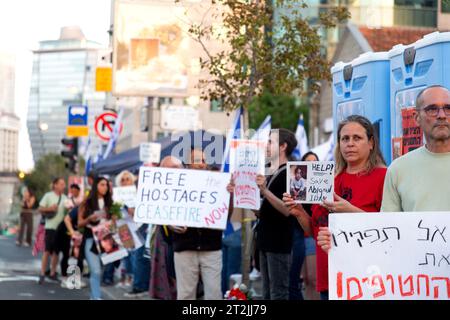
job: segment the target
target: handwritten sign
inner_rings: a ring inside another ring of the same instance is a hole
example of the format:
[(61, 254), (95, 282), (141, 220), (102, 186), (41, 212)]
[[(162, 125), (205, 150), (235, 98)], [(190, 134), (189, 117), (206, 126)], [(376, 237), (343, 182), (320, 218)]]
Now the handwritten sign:
[(332, 232), (332, 248), (329, 253), (329, 289), (330, 299), (346, 300), (369, 299), (392, 300), (408, 299), (412, 300), (441, 299), (446, 300), (450, 299), (450, 212), (405, 212), (403, 213), (374, 213), (330, 214), (329, 219), (329, 225)]
[(145, 142), (147, 143), (141, 143), (140, 146), (140, 162), (141, 160), (144, 164), (151, 163), (158, 163), (160, 162), (161, 152), (161, 144), (159, 143), (151, 143)]
[(335, 166), (334, 162), (329, 161), (325, 162), (307, 161), (305, 162), (298, 161), (294, 162), (288, 162), (287, 167), (287, 188), (286, 188), (296, 202), (301, 203), (322, 203), (324, 199), (333, 199), (334, 185), (334, 172)]
[(259, 174), (264, 174), (265, 154), (266, 146), (265, 142), (249, 140), (232, 140), (230, 147), (230, 169), (233, 173), (235, 185), (234, 200), (234, 207), (259, 210), (261, 204), (260, 197), (260, 191), (256, 183), (256, 176)]
[(415, 107), (410, 108), (404, 108), (401, 110), (402, 122), (402, 129), (403, 133), (402, 138), (402, 154), (405, 154), (423, 145), (423, 132), (416, 122), (414, 118), (415, 111)]
[(133, 186), (119, 187), (113, 188), (113, 199), (115, 202), (119, 202), (125, 205), (130, 208), (134, 208), (135, 207), (135, 203), (137, 191), (136, 186), (132, 185)]
[(230, 180), (230, 173), (224, 173), (200, 170), (174, 169), (151, 167), (140, 167), (134, 222), (138, 222), (162, 225), (173, 225), (217, 229), (225, 229), (228, 215), (230, 193), (225, 189)]

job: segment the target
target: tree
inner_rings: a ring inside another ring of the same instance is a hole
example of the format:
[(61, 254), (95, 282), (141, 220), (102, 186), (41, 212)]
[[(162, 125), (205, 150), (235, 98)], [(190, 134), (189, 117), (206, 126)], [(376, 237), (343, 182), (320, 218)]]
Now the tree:
[(41, 199), (44, 194), (49, 191), (53, 179), (57, 177), (63, 177), (67, 181), (69, 173), (65, 166), (65, 159), (58, 154), (49, 153), (41, 158), (36, 164), (32, 172), (26, 175), (24, 179), (24, 184), (28, 187), (32, 189), (36, 192), (36, 197), (38, 200)]
[[(211, 8), (204, 14), (212, 16), (213, 20), (222, 22), (224, 32), (219, 36), (215, 24), (191, 23), (189, 30), (190, 34), (202, 47), (206, 56), (200, 62), (202, 69), (208, 70), (209, 76), (200, 80), (199, 85), (202, 91), (202, 99), (210, 101), (214, 100), (221, 101), (224, 109), (230, 111), (242, 106), (246, 109), (255, 98), (261, 97), (266, 90), (276, 95), (293, 95), (301, 96), (307, 94), (307, 81), (312, 91), (318, 91), (319, 87), (314, 83), (326, 79), (330, 80), (330, 65), (322, 51), (319, 30), (331, 28), (349, 17), (346, 7), (333, 7), (321, 14), (318, 25), (311, 26), (301, 12), (308, 6), (301, 0), (247, 0), (217, 0), (211, 2)], [(213, 40), (224, 49), (213, 52), (213, 48), (218, 48), (211, 45)]]
[[(267, 92), (276, 96), (294, 95), (305, 96), (309, 90), (311, 94), (320, 90), (316, 83), (322, 80), (331, 78), (330, 65), (321, 47), (320, 29), (332, 28), (350, 16), (345, 7), (335, 7), (320, 15), (319, 23), (315, 26), (310, 25), (302, 12), (307, 6), (303, 0), (212, 0), (210, 9), (206, 11), (201, 21), (190, 24), (189, 33), (202, 47), (206, 57), (200, 60), (201, 69), (208, 71), (209, 76), (198, 81), (202, 99), (210, 101), (220, 101), (224, 110), (230, 111), (242, 106), (247, 110), (251, 104), (266, 99)], [(242, 219), (242, 282), (248, 285), (249, 251), (249, 237), (250, 227), (245, 213)], [(214, 21), (222, 24), (222, 32), (217, 32), (217, 25), (204, 23), (210, 17)], [(270, 114), (274, 116), (282, 111), (278, 105), (278, 110)], [(296, 122), (297, 116), (291, 116)], [(213, 40), (218, 45), (212, 45)]]
[(255, 129), (262, 123), (267, 115), (271, 115), (272, 121), (272, 128), (285, 128), (295, 132), (297, 125), (299, 115), (303, 113), (303, 119), (305, 119), (305, 131), (308, 132), (309, 126), (309, 108), (298, 98), (291, 95), (274, 95), (267, 91), (266, 91), (259, 97), (255, 98), (248, 108), (249, 118), (249, 127)]

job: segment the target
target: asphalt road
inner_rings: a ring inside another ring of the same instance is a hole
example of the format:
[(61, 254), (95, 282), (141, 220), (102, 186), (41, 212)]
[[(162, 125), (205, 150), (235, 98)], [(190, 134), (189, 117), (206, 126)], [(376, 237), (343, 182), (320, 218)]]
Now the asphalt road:
[[(40, 262), (41, 254), (37, 257), (33, 257), (31, 253), (31, 248), (21, 247), (16, 246), (14, 237), (0, 236), (0, 300), (89, 300), (89, 288), (77, 289), (72, 289), (62, 288), (59, 283), (52, 283), (47, 280), (44, 284), (40, 285), (37, 283), (40, 269)], [(102, 298), (105, 300), (145, 300), (149, 299), (148, 297), (132, 298), (126, 298), (123, 296), (126, 291), (123, 289), (111, 286), (107, 287), (102, 287)], [(88, 283), (89, 278), (83, 278), (84, 282)]]

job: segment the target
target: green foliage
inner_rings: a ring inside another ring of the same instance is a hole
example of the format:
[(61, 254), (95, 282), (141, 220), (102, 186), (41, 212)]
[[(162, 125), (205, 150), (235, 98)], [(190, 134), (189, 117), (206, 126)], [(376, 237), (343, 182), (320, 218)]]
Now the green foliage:
[(110, 209), (109, 210), (111, 215), (117, 217), (117, 219), (121, 219), (122, 218), (122, 214), (121, 209), (123, 206), (123, 204), (119, 202), (113, 202)]
[[(315, 84), (319, 80), (330, 79), (330, 64), (322, 53), (319, 31), (334, 27), (337, 23), (345, 21), (350, 15), (344, 7), (331, 8), (320, 16), (320, 23), (313, 27), (301, 13), (307, 6), (303, 0), (252, 0), (248, 1), (236, 0), (217, 0), (211, 2), (211, 7), (207, 14), (215, 21), (222, 22), (224, 29), (224, 36), (220, 38), (212, 25), (202, 23), (190, 25), (189, 32), (201, 45), (206, 55), (200, 62), (202, 68), (208, 71), (210, 77), (199, 80), (203, 100), (222, 100), (225, 111), (230, 111), (242, 105), (247, 108), (256, 97), (261, 98), (266, 90), (276, 95), (291, 95), (302, 96), (320, 89)], [(307, 82), (312, 84), (308, 89)], [(223, 49), (216, 50), (220, 45)], [(216, 45), (212, 44), (214, 39)]]
[(297, 125), (297, 121), (300, 114), (303, 114), (303, 118), (305, 122), (305, 129), (308, 133), (309, 125), (308, 121), (309, 117), (309, 108), (306, 106), (301, 104), (300, 99), (289, 95), (274, 95), (267, 91), (265, 91), (261, 96), (256, 98), (249, 106), (248, 110), (249, 116), (249, 127), (256, 130), (263, 121), (267, 115), (271, 115), (272, 119), (272, 128), (285, 128), (295, 132)]
[(69, 173), (65, 167), (65, 159), (59, 155), (51, 153), (44, 156), (35, 164), (35, 168), (31, 173), (26, 175), (24, 179), (24, 184), (28, 187), (32, 188), (36, 193), (37, 200), (41, 199), (46, 192), (50, 191), (50, 187), (53, 179), (57, 177), (63, 177), (67, 181)]

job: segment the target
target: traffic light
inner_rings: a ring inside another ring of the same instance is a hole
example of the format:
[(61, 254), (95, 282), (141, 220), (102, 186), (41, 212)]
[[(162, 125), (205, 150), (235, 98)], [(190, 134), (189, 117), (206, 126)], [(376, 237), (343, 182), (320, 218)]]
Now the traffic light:
[(69, 163), (66, 163), (66, 168), (68, 168), (71, 172), (76, 173), (77, 173), (78, 148), (78, 138), (63, 138), (61, 141), (63, 145), (67, 147), (67, 149), (62, 151), (61, 152), (61, 156), (62, 156), (69, 159)]

